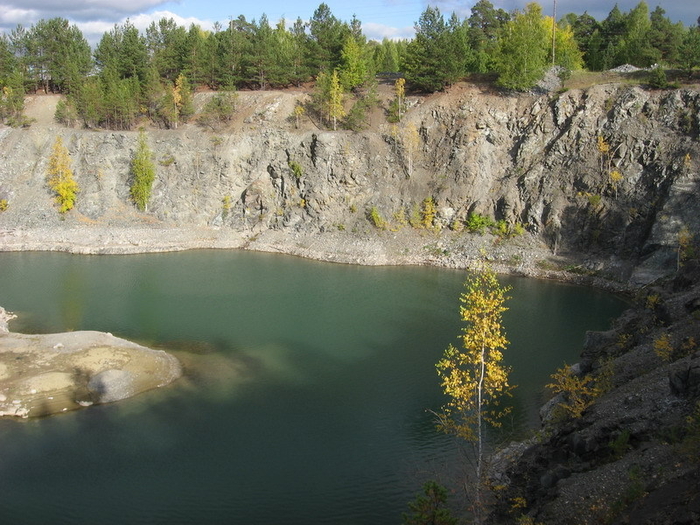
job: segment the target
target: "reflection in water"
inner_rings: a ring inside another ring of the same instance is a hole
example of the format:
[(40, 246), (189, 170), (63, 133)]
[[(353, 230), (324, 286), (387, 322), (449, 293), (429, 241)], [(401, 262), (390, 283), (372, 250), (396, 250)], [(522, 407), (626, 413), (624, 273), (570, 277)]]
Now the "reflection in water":
[[(464, 275), (460, 272), (423, 268), (368, 268), (324, 264), (265, 254), (204, 251), (119, 257), (84, 257), (61, 254), (0, 254), (0, 301), (10, 311), (31, 313), (12, 323), (13, 330), (58, 331), (68, 329), (99, 329), (152, 346), (173, 350), (183, 363), (186, 376), (171, 386), (118, 403), (36, 421), (0, 421), (0, 515), (4, 523), (63, 523), (243, 523), (247, 524), (396, 523), (426, 478), (447, 479), (459, 467), (452, 438), (436, 433), (429, 410), (443, 403), (434, 366), (445, 347), (459, 336), (458, 299)], [(515, 412), (508, 428), (520, 433), (536, 420), (542, 387), (551, 372), (565, 361), (575, 362), (586, 329), (605, 328), (609, 319), (620, 311), (621, 302), (598, 291), (512, 278), (513, 291), (504, 322), (511, 344), (505, 358), (513, 367)]]

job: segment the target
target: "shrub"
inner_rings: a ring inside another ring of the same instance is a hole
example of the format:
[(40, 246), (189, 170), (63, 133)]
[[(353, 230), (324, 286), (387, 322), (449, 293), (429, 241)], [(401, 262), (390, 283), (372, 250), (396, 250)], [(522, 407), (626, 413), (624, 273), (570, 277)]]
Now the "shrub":
[(77, 120), (78, 116), (77, 112), (74, 106), (71, 102), (61, 99), (57, 104), (54, 116), (54, 119), (59, 123), (68, 127), (72, 127)]
[(372, 224), (376, 227), (383, 230), (386, 226), (386, 222), (376, 207), (372, 207), (368, 214), (368, 218)]
[(222, 200), (222, 216), (224, 220), (228, 215), (232, 206), (232, 202), (231, 197), (230, 195), (225, 195)]
[(237, 94), (233, 91), (225, 91), (216, 94), (206, 103), (198, 120), (199, 124), (215, 128), (220, 126), (230, 121), (233, 117), (236, 108)]
[(666, 362), (670, 362), (672, 358), (674, 351), (671, 338), (668, 333), (663, 333), (654, 339), (653, 344), (654, 351), (659, 358)]
[(649, 84), (652, 88), (659, 89), (665, 89), (669, 87), (669, 85), (665, 71), (662, 67), (658, 66), (651, 70), (649, 74)]
[(139, 135), (137, 148), (131, 163), (131, 170), (132, 180), (130, 189), (131, 197), (139, 210), (145, 211), (151, 195), (152, 187), (155, 177), (155, 167), (152, 158), (152, 153), (148, 145), (145, 133), (142, 130)]
[(569, 365), (565, 365), (550, 376), (554, 382), (545, 386), (556, 393), (563, 393), (565, 397), (565, 402), (560, 404), (572, 418), (579, 418), (588, 407), (593, 404), (594, 400), (600, 393), (597, 388), (592, 385), (593, 380), (589, 375), (582, 377), (574, 374)]
[(432, 228), (436, 215), (436, 211), (435, 202), (432, 197), (425, 198), (422, 203), (421, 214), (421, 222), (423, 227), (428, 228)]
[(468, 216), (465, 225), (468, 231), (474, 233), (483, 234), (486, 228), (496, 225), (491, 219), (483, 215), (477, 213), (473, 213)]
[(9, 206), (8, 201), (7, 199), (0, 199), (0, 212), (3, 212), (7, 210)]
[(298, 180), (302, 177), (303, 173), (302, 167), (301, 166), (298, 162), (289, 160), (291, 161), (288, 161), (288, 165), (297, 180)]

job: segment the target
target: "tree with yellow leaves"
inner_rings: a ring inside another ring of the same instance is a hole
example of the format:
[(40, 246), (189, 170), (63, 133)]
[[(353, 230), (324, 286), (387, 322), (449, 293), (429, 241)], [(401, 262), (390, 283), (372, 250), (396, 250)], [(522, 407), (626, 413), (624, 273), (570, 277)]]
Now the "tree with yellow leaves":
[(328, 105), (329, 109), (329, 116), (333, 123), (333, 130), (337, 130), (337, 120), (345, 116), (345, 111), (343, 105), (343, 91), (337, 70), (334, 70), (330, 78), (329, 95)]
[(70, 167), (71, 160), (68, 150), (63, 144), (61, 137), (57, 136), (52, 149), (52, 153), (49, 159), (49, 165), (47, 170), (48, 184), (52, 191), (56, 193), (56, 201), (59, 206), (59, 212), (64, 213), (72, 209), (74, 206), (79, 187), (73, 176), (73, 172)]
[(416, 154), (419, 149), (421, 141), (420, 133), (414, 123), (410, 122), (403, 128), (403, 141), (407, 159), (407, 168), (409, 177), (413, 175), (414, 161)]
[(502, 314), (508, 309), (505, 305), (510, 288), (500, 286), (494, 271), (485, 263), (481, 263), (481, 267), (467, 278), (464, 291), (461, 295), (460, 317), (465, 324), (461, 334), (462, 349), (450, 345), (445, 351), (443, 357), (436, 366), (443, 391), (450, 399), (437, 415), (438, 429), (458, 437), (474, 445), (476, 457), (475, 484), (471, 487), (465, 483), (464, 487), (467, 496), (472, 496), (475, 523), (481, 523), (484, 452), (483, 441), (483, 428), (486, 423), (499, 428), (501, 418), (510, 412), (510, 407), (501, 407), (502, 398), (509, 395), (513, 387), (509, 382), (510, 367), (503, 365), (503, 351), (509, 343), (503, 331)]

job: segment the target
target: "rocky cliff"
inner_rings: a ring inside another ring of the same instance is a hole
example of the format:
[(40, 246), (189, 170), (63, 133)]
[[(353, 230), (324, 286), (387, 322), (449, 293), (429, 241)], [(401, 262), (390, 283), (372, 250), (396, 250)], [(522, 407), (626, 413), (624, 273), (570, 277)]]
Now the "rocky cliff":
[[(698, 195), (700, 152), (700, 92), (689, 90), (649, 91), (637, 86), (610, 84), (553, 95), (505, 95), (477, 85), (457, 85), (447, 93), (409, 99), (409, 112), (398, 126), (389, 124), (379, 116), (367, 132), (325, 131), (306, 117), (298, 128), (290, 117), (295, 104), (308, 96), (301, 92), (240, 92), (237, 117), (230, 127), (213, 132), (191, 123), (176, 130), (148, 130), (157, 170), (152, 199), (146, 213), (137, 213), (129, 198), (129, 168), (138, 132), (103, 132), (62, 127), (51, 122), (54, 97), (29, 98), (27, 113), (38, 120), (29, 130), (0, 129), (0, 199), (7, 199), (8, 209), (0, 214), (4, 249), (49, 248), (89, 251), (102, 242), (104, 251), (139, 251), (207, 246), (242, 246), (365, 263), (420, 262), (460, 265), (484, 246), (503, 262), (522, 266), (556, 254), (570, 254), (580, 270), (638, 286), (674, 270), (680, 230), (699, 231)], [(80, 189), (76, 209), (61, 217), (46, 185), (46, 167), (55, 137), (60, 135), (69, 150)], [(464, 222), (471, 212), (526, 228), (519, 239), (504, 242), (506, 235), (480, 237), (464, 231)], [(435, 227), (416, 240), (410, 224), (428, 196), (436, 201)], [(161, 245), (146, 232), (167, 228), (174, 241)], [(367, 216), (372, 209), (384, 222), (385, 230), (378, 229)], [(199, 107), (210, 94), (197, 94)], [(101, 240), (80, 242), (93, 235)]]

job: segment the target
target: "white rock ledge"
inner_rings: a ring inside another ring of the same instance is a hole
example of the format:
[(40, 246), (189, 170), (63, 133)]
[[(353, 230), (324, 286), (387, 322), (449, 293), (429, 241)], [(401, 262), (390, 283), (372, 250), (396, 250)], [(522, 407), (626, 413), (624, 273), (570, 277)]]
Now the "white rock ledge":
[(81, 331), (41, 335), (29, 335), (13, 333), (7, 330), (7, 321), (13, 317), (0, 307), (0, 416), (27, 417), (38, 417), (77, 409), (95, 404), (114, 402), (136, 395), (145, 391), (167, 385), (182, 375), (180, 362), (173, 356), (163, 351), (150, 349), (106, 333), (91, 331)]

